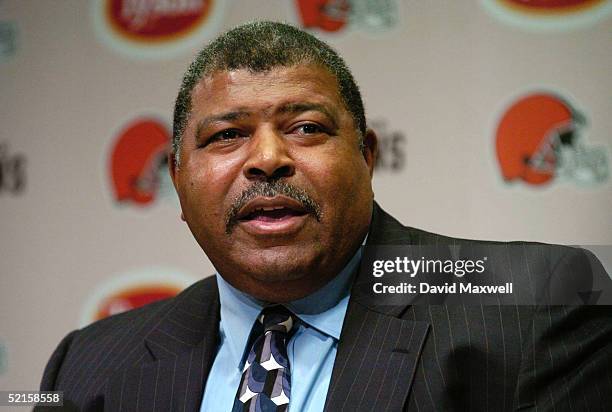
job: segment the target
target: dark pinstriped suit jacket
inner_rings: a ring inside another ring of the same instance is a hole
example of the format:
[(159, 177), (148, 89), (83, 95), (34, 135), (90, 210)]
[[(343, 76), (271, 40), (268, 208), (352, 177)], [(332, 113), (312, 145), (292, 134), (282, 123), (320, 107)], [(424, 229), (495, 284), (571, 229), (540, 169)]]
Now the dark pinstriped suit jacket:
[[(612, 318), (610, 308), (601, 306), (562, 307), (417, 305), (378, 307), (362, 295), (354, 294), (351, 298), (345, 319), (326, 403), (325, 411), (499, 411), (520, 410), (559, 411), (612, 410)], [(216, 351), (219, 320), (219, 300), (215, 277), (210, 277), (195, 284), (176, 297), (100, 321), (66, 336), (50, 359), (41, 382), (41, 390), (62, 390), (69, 404), (83, 410), (134, 411), (199, 411), (204, 385)], [(376, 206), (368, 244), (455, 244), (462, 241), (405, 227)], [(511, 263), (517, 288), (522, 281), (520, 262)]]

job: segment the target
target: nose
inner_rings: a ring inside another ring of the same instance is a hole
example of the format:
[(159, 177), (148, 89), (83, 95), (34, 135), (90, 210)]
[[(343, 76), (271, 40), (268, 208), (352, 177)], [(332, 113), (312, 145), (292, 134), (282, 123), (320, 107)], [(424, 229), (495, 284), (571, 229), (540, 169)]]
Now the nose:
[(266, 180), (292, 176), (295, 172), (295, 167), (293, 159), (288, 154), (286, 140), (272, 129), (268, 128), (263, 130), (258, 131), (252, 136), (249, 149), (249, 158), (245, 163), (243, 169), (244, 175), (249, 179), (257, 179)]

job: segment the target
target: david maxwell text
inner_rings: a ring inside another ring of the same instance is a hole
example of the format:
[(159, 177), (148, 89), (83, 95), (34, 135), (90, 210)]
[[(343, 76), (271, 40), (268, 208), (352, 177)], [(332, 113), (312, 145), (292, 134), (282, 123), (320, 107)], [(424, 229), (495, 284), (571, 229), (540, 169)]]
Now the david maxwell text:
[(417, 284), (405, 282), (395, 285), (387, 285), (379, 282), (373, 284), (373, 291), (377, 294), (413, 294), (417, 293), (424, 294), (513, 294), (513, 285), (511, 281), (501, 285), (477, 285), (470, 282), (466, 283), (450, 283), (446, 282), (442, 285), (433, 285), (426, 282), (420, 282)]

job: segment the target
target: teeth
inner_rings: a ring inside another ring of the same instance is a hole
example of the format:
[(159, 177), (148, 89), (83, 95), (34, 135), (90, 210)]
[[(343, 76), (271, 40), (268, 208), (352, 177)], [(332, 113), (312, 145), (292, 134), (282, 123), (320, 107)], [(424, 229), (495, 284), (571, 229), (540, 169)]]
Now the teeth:
[(284, 209), (286, 208), (282, 206), (277, 206), (279, 207), (264, 207), (256, 209), (256, 211), (270, 211)]

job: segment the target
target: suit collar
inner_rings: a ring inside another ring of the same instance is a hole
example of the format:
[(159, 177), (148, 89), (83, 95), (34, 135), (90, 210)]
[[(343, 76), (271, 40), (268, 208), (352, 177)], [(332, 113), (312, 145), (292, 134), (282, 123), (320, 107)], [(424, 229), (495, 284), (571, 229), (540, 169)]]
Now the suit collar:
[[(418, 244), (419, 240), (418, 235), (416, 230), (404, 226), (398, 221), (388, 214), (374, 201), (373, 207), (373, 211), (370, 229), (365, 247), (399, 245), (405, 245)], [(351, 299), (376, 312), (391, 316), (398, 317), (407, 309), (409, 305), (383, 306), (378, 305), (369, 298), (370, 294), (359, 293), (356, 286), (363, 282), (369, 285), (371, 281), (369, 273), (364, 270), (359, 270), (355, 278), (351, 295)]]
[[(433, 254), (436, 258), (444, 260), (453, 257), (453, 250), (458, 254), (459, 246), (456, 239), (450, 238), (444, 236), (405, 226), (381, 209), (378, 204), (374, 201), (372, 221), (364, 255), (369, 257), (376, 256), (383, 248), (400, 247), (402, 255), (417, 261), (424, 253)], [(362, 266), (353, 283), (351, 298), (374, 311), (392, 316), (399, 317), (414, 303), (435, 305), (444, 303), (445, 295), (425, 295), (415, 294), (413, 298), (409, 300), (399, 298), (400, 304), (395, 304), (395, 299), (384, 300), (371, 294), (372, 284), (371, 269), (363, 267), (366, 260), (362, 260)], [(433, 281), (441, 284), (451, 279), (439, 276)], [(376, 246), (381, 246), (378, 252)]]
[[(378, 306), (365, 294), (355, 293), (354, 286), (339, 344), (325, 407), (326, 412), (338, 410), (367, 411), (376, 410), (397, 411), (402, 409), (410, 391), (421, 352), (429, 330), (429, 323), (399, 319), (409, 306)], [(412, 232), (382, 210), (378, 205), (374, 202), (373, 216), (366, 246), (371, 245), (395, 245), (419, 243), (416, 232)], [(354, 285), (364, 280), (369, 274), (362, 270), (357, 275)]]
[(211, 336), (218, 336), (219, 314), (219, 295), (215, 276), (199, 281), (178, 295), (170, 302), (172, 306), (168, 309), (165, 315), (145, 338), (145, 345), (155, 359), (162, 359), (207, 344)]
[(411, 228), (405, 226), (382, 209), (377, 202), (373, 202), (373, 208), (372, 219), (366, 245), (398, 245), (419, 244), (419, 234), (424, 232)]
[[(166, 303), (167, 307), (164, 315), (145, 337), (144, 344), (150, 355), (151, 361), (142, 360), (133, 366), (119, 371), (116, 376), (109, 380), (106, 392), (105, 406), (109, 410), (170, 410), (197, 411), (200, 407), (204, 385), (213, 361), (217, 346), (219, 318), (219, 298), (215, 277), (210, 277), (196, 283)], [(126, 391), (132, 382), (137, 382), (139, 386)]]

